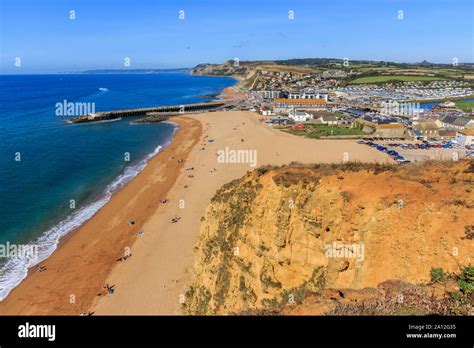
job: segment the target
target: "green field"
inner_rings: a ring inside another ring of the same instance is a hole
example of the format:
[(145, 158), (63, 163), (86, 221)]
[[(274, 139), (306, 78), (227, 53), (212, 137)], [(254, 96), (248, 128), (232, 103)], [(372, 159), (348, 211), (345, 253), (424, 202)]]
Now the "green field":
[(459, 102), (455, 102), (457, 108), (458, 108), (464, 111), (465, 112), (473, 112), (474, 110), (474, 102), (470, 102), (458, 101)]
[(391, 81), (401, 81), (405, 82), (416, 81), (428, 81), (443, 80), (443, 78), (426, 76), (414, 76), (392, 75), (388, 75), (386, 76), (376, 76), (364, 77), (356, 79), (351, 81), (350, 84), (360, 84), (377, 83), (381, 83)]
[(361, 135), (366, 134), (359, 129), (355, 128), (347, 128), (336, 126), (332, 126), (316, 124), (305, 124), (305, 130), (293, 130), (287, 126), (284, 131), (295, 135), (304, 136), (309, 138), (313, 138), (317, 139), (323, 136), (338, 136)]

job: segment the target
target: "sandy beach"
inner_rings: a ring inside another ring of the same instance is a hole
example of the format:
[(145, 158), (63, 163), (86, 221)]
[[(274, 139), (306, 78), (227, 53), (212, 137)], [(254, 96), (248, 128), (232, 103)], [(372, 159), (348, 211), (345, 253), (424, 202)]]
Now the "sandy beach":
[[(64, 314), (77, 315), (81, 312), (91, 311), (98, 315), (129, 314), (180, 314), (180, 302), (193, 276), (193, 251), (200, 225), (200, 220), (211, 198), (219, 187), (226, 183), (243, 176), (247, 171), (266, 164), (281, 165), (291, 163), (342, 162), (344, 157), (351, 161), (374, 162), (391, 162), (388, 156), (367, 146), (357, 144), (355, 140), (315, 140), (294, 136), (272, 128), (259, 121), (259, 116), (249, 112), (233, 111), (229, 112), (215, 112), (181, 117), (172, 119), (181, 126), (171, 145), (150, 161), (145, 170), (119, 192), (90, 220), (70, 236), (52, 256), (43, 263), (48, 269), (43, 272), (30, 274), (0, 305), (0, 314)], [(226, 149), (256, 151), (257, 159), (255, 168), (246, 163), (219, 163), (215, 152)], [(98, 296), (106, 282), (114, 287), (114, 293)], [(125, 261), (118, 262), (126, 247), (130, 247), (132, 256)], [(165, 197), (169, 199), (168, 203), (160, 204), (159, 200)], [(176, 224), (170, 221), (176, 216), (180, 218)], [(126, 223), (133, 218), (135, 225), (130, 226)], [(185, 159), (184, 163), (178, 163), (177, 159)], [(144, 231), (144, 235), (138, 236), (138, 231)]]
[[(97, 214), (78, 229), (67, 236), (55, 252), (41, 264), (47, 267), (45, 271), (38, 273), (30, 270), (28, 277), (0, 303), (0, 314), (50, 315), (59, 314), (75, 315), (88, 310), (102, 288), (108, 275), (115, 266), (121, 262), (115, 261), (124, 255), (125, 248), (131, 247), (136, 239), (145, 237), (152, 231), (145, 231), (144, 236), (138, 236), (138, 232), (143, 230), (143, 225), (154, 213), (160, 204), (159, 200), (167, 195), (183, 165), (177, 162), (177, 158), (185, 158), (198, 139), (201, 132), (200, 122), (185, 117), (174, 120), (181, 127), (174, 137), (172, 144), (150, 160), (146, 168), (122, 189), (114, 194), (111, 199)], [(133, 220), (136, 224), (128, 225), (128, 220)], [(169, 160), (174, 155), (176, 159)]]

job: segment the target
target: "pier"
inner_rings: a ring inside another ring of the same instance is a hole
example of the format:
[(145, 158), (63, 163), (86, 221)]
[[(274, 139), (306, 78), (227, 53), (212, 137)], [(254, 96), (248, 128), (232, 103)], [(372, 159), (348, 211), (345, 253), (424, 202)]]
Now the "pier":
[(83, 123), (110, 120), (126, 117), (146, 116), (145, 118), (135, 121), (140, 123), (147, 122), (161, 122), (171, 117), (189, 113), (194, 113), (206, 111), (215, 111), (233, 108), (236, 104), (232, 101), (214, 101), (202, 103), (188, 104), (182, 105), (164, 106), (144, 108), (119, 110), (99, 112), (94, 114), (86, 115), (73, 118), (69, 121), (73, 123)]

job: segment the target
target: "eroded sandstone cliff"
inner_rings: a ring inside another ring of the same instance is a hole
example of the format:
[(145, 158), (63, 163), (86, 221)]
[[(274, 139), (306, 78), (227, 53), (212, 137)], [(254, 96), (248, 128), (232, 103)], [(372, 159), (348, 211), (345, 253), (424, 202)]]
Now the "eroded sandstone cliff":
[[(354, 314), (359, 307), (355, 304), (360, 296), (368, 296), (369, 304), (384, 299), (403, 305), (406, 291), (418, 286), (417, 294), (437, 294), (436, 301), (447, 297), (450, 301), (459, 287), (452, 276), (447, 276), (443, 291), (435, 291), (429, 275), (433, 268), (441, 268), (445, 274), (460, 274), (472, 263), (470, 258), (473, 253), (474, 206), (473, 181), (474, 165), (472, 161), (459, 161), (390, 166), (356, 164), (303, 166), (296, 164), (279, 168), (264, 167), (249, 173), (241, 179), (225, 185), (217, 192), (203, 217), (199, 239), (196, 246), (195, 282), (188, 289), (184, 310), (193, 314), (269, 313), (302, 314), (337, 314), (344, 311)], [(442, 312), (452, 307), (448, 303), (442, 311), (427, 305), (419, 313)], [(398, 314), (394, 311), (380, 314)]]

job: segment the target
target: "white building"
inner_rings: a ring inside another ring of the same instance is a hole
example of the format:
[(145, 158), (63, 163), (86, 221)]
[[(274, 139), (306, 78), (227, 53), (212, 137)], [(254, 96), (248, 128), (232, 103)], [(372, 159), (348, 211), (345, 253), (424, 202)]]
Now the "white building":
[(467, 129), (465, 130), (460, 130), (456, 132), (456, 135), (454, 141), (458, 144), (463, 146), (472, 145), (474, 144), (474, 130), (472, 129)]
[(308, 90), (304, 90), (300, 92), (290, 92), (288, 96), (288, 99), (324, 99), (327, 103), (328, 99), (328, 94), (326, 93), (322, 93)]
[(281, 97), (282, 96), (282, 92), (277, 90), (264, 90), (266, 91), (262, 91), (261, 93), (263, 97), (263, 98), (268, 99), (276, 99)]
[(305, 112), (291, 110), (288, 117), (292, 119), (296, 122), (305, 122), (313, 118), (314, 117), (310, 114)]
[(337, 125), (338, 123), (338, 121), (336, 117), (332, 115), (323, 115), (319, 117), (319, 121), (320, 120), (322, 124), (329, 125)]
[(261, 114), (264, 116), (272, 116), (276, 114), (271, 110), (261, 110)]

